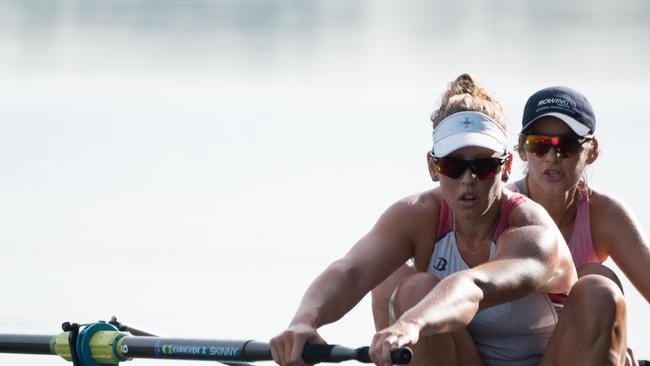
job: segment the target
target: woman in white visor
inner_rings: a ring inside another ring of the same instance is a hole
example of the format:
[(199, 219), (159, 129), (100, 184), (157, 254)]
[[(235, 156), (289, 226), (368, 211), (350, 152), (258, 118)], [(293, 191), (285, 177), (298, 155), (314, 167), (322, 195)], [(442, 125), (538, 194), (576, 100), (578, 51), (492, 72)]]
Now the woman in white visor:
[(427, 155), (430, 176), (441, 186), (403, 199), (388, 208), (368, 234), (359, 240), (343, 258), (332, 263), (309, 287), (289, 327), (271, 341), (273, 359), (281, 365), (305, 365), (300, 356), (305, 342), (323, 342), (316, 329), (342, 317), (371, 290), (412, 257), (416, 271), (395, 286), (391, 308), (394, 318), (391, 324), (377, 332), (371, 342), (370, 356), (377, 365), (391, 365), (390, 351), (407, 345), (414, 349), (413, 365), (538, 365), (558, 318), (549, 294), (567, 292), (577, 279), (569, 251), (553, 221), (542, 207), (522, 196), (505, 189), (505, 183), (512, 159), (506, 143), (505, 119), (500, 105), (467, 75), (461, 75), (449, 85), (440, 107), (434, 114), (433, 148)]

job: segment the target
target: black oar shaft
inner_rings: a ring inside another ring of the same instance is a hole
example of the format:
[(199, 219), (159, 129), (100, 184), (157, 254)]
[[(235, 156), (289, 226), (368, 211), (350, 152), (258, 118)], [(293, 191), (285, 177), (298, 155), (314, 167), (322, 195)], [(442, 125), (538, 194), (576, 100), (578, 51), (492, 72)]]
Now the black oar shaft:
[(54, 354), (50, 346), (52, 341), (55, 336), (47, 335), (33, 335), (11, 334), (0, 334), (0, 353), (11, 353), (34, 354)]
[[(141, 336), (139, 337), (125, 337), (120, 340), (117, 348), (124, 358), (149, 358), (205, 360), (228, 362), (239, 362), (272, 361), (270, 346), (268, 343), (253, 341), (228, 341), (193, 339), (179, 339)], [(368, 353), (368, 346), (354, 349), (336, 345), (306, 344), (302, 357), (307, 363), (332, 362), (339, 362), (353, 360), (367, 363), (371, 362)], [(401, 349), (392, 352), (391, 356), (395, 364), (407, 364), (411, 358), (411, 351), (407, 349)]]
[(270, 348), (264, 343), (252, 341), (228, 341), (193, 339), (181, 339), (141, 336), (137, 337), (126, 337), (121, 340), (118, 347), (119, 352), (126, 358), (157, 358), (226, 361), (240, 361), (244, 362), (253, 361), (271, 360)]

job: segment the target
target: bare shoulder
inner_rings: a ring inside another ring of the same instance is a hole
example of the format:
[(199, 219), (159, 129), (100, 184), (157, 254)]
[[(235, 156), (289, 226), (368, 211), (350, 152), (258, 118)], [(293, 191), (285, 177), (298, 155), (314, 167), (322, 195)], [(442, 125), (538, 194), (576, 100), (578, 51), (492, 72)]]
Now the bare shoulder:
[(543, 252), (554, 252), (558, 239), (562, 236), (551, 218), (543, 207), (525, 196), (524, 201), (512, 209), (508, 221), (508, 229), (503, 233), (515, 243), (518, 250), (524, 248), (517, 243), (522, 242), (526, 242), (531, 249), (539, 250)]
[[(546, 259), (551, 258), (559, 258), (562, 265), (573, 265), (571, 261), (570, 253), (559, 230), (550, 216), (542, 206), (525, 196), (524, 201), (513, 209), (510, 215), (508, 229), (504, 232), (514, 244), (515, 250), (525, 250), (527, 247)], [(523, 247), (521, 243), (527, 243)]]
[(437, 218), (442, 199), (440, 191), (438, 188), (429, 190), (411, 195), (399, 200), (389, 207), (383, 215), (402, 223), (409, 221), (417, 224), (423, 220), (430, 220), (433, 218)]
[(604, 223), (613, 221), (620, 222), (617, 220), (629, 220), (632, 215), (631, 210), (617, 197), (611, 194), (592, 189), (592, 193), (589, 198), (590, 208), (590, 215), (593, 223)]
[[(600, 257), (605, 258), (612, 253), (609, 243), (618, 242), (620, 247), (620, 242), (641, 241), (641, 230), (631, 209), (621, 200), (616, 196), (596, 190), (592, 190), (589, 207), (592, 236), (595, 246)], [(628, 240), (620, 240), (626, 238)]]
[(509, 227), (518, 227), (531, 225), (554, 226), (553, 220), (548, 214), (546, 210), (540, 205), (534, 201), (524, 196), (524, 201), (514, 208), (509, 217)]
[(407, 243), (412, 251), (412, 256), (415, 257), (416, 265), (425, 263), (431, 252), (435, 237), (441, 204), (443, 200), (439, 189), (433, 189), (427, 191), (408, 196), (396, 202), (387, 209), (371, 232), (380, 235), (385, 238), (390, 238), (391, 242)]
[(497, 255), (503, 253), (505, 257), (534, 259), (536, 262), (527, 262), (529, 267), (533, 269), (532, 263), (540, 264), (545, 275), (538, 289), (541, 292), (566, 292), (576, 280), (575, 270), (569, 249), (565, 243), (561, 233), (545, 209), (537, 203), (525, 197), (523, 202), (513, 209), (509, 218), (509, 226), (499, 239), (499, 244), (507, 244), (497, 248)]
[(391, 260), (405, 256), (401, 264), (417, 251), (417, 244), (422, 232), (432, 216), (437, 215), (440, 199), (438, 190), (430, 190), (405, 197), (395, 202), (384, 211), (370, 231), (360, 239), (346, 256), (360, 262), (366, 262), (371, 256), (373, 261), (378, 261), (386, 265), (393, 266)]
[(508, 227), (500, 237), (497, 251), (506, 247), (510, 250), (524, 253), (531, 251), (539, 253), (554, 252), (557, 244), (557, 236), (561, 237), (553, 221), (543, 207), (522, 195), (524, 201), (514, 207), (509, 214), (508, 221)]
[(398, 201), (410, 208), (414, 210), (438, 210), (440, 207), (440, 203), (442, 199), (442, 196), (439, 188), (433, 189), (411, 195), (404, 198)]

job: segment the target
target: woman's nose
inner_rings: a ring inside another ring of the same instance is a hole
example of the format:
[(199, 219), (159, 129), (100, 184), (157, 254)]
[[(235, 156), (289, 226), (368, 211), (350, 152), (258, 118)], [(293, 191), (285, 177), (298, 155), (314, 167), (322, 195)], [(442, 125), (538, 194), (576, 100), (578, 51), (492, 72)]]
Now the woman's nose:
[(545, 155), (544, 157), (545, 159), (546, 160), (550, 162), (555, 162), (561, 159), (561, 155), (558, 149), (557, 148), (552, 146), (549, 150)]
[(461, 177), (461, 183), (464, 184), (473, 184), (477, 178), (477, 176), (473, 169), (469, 167), (467, 167), (463, 173)]

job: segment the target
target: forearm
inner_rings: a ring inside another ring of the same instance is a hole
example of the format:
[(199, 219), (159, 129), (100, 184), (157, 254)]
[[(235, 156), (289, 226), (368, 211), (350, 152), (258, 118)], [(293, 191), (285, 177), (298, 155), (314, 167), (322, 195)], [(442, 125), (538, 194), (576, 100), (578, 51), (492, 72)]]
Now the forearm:
[(483, 291), (469, 275), (462, 273), (457, 273), (444, 279), (439, 283), (416, 305), (401, 316), (399, 320), (413, 325), (419, 329), (421, 336), (449, 332), (467, 326), (479, 310), (480, 303), (484, 296)]
[(358, 303), (369, 290), (358, 286), (360, 282), (358, 271), (347, 265), (345, 261), (340, 260), (331, 264), (324, 272), (320, 274), (308, 288), (294, 317), (290, 324), (307, 324), (317, 329), (321, 326), (338, 320)]
[(614, 261), (628, 278), (635, 287), (648, 303), (650, 303), (650, 279), (647, 274), (647, 269), (650, 265), (650, 250), (646, 247), (636, 252), (634, 256), (620, 256), (612, 255)]
[(457, 272), (442, 280), (418, 303), (401, 317), (400, 321), (411, 323), (419, 329), (421, 335), (429, 335), (453, 331), (468, 325), (480, 309), (515, 300), (524, 296), (538, 289), (545, 281), (547, 269), (538, 259), (502, 259), (488, 262), (468, 270)]

